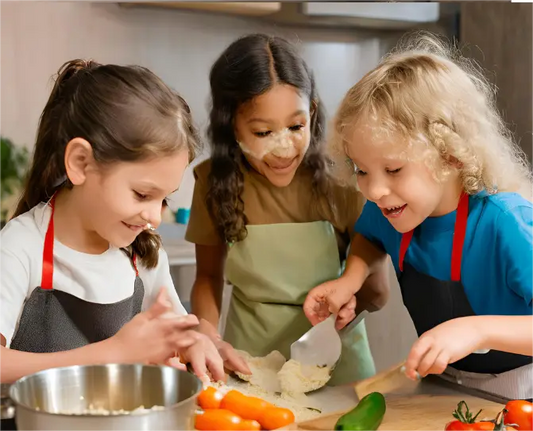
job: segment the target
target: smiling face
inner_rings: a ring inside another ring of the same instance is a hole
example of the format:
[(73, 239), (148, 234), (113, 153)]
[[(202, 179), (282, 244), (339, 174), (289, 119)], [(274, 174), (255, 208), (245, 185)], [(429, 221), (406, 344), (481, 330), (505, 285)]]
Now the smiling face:
[(265, 93), (242, 105), (237, 112), (235, 122), (235, 135), (246, 158), (256, 171), (263, 175), (274, 185), (278, 187), (284, 187), (291, 183), (297, 169), (303, 160), (310, 143), (310, 102), (308, 98), (300, 94), (297, 89), (289, 85), (278, 84)]
[(185, 170), (188, 164), (188, 152), (183, 150), (170, 155), (137, 162), (116, 162), (109, 166), (89, 172), (83, 185), (84, 217), (89, 220), (91, 229), (104, 240), (117, 247), (128, 247), (142, 231), (147, 228), (148, 223), (155, 228), (159, 226), (161, 219), (162, 206), (167, 196), (177, 190), (181, 182)]
[(441, 181), (437, 181), (431, 168), (424, 162), (424, 149), (413, 142), (411, 146), (400, 134), (379, 132), (379, 122), (360, 122), (347, 135), (346, 153), (355, 165), (358, 185), (365, 198), (377, 204), (383, 214), (398, 232), (404, 233), (414, 229), (428, 217), (434, 217), (446, 214), (456, 209), (459, 196), (462, 189), (457, 172), (453, 172)]

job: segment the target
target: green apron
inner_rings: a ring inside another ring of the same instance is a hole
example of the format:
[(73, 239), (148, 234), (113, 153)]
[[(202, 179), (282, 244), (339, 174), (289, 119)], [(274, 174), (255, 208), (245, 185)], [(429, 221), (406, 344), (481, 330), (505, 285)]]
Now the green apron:
[[(247, 226), (248, 235), (244, 240), (230, 245), (226, 262), (225, 273), (228, 281), (234, 286), (224, 337), (236, 349), (243, 350), (256, 357), (262, 357), (274, 350), (280, 351), (286, 358), (290, 359), (290, 345), (312, 327), (301, 307), (309, 291), (323, 282), (337, 278), (341, 273), (341, 266), (334, 227), (327, 221), (305, 223), (294, 223)], [(363, 321), (353, 328), (349, 325), (341, 331), (343, 349), (341, 359), (334, 372), (329, 384), (333, 385), (349, 383), (375, 375), (375, 367), (368, 342), (365, 325)]]

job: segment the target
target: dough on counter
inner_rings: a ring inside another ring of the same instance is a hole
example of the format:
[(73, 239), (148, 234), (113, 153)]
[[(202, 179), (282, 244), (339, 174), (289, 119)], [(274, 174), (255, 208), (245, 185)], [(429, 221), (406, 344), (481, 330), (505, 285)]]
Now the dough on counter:
[(281, 392), (281, 387), (277, 375), (286, 361), (285, 357), (278, 351), (273, 351), (264, 357), (253, 357), (245, 351), (237, 351), (246, 361), (249, 368), (252, 373), (251, 376), (236, 372), (237, 376), (243, 380), (247, 381), (251, 384), (269, 392)]
[(313, 391), (322, 387), (329, 381), (331, 372), (330, 367), (324, 366), (304, 365), (297, 361), (291, 359), (284, 364), (277, 375), (281, 388), (282, 393), (293, 395), (296, 395)]
[(294, 360), (286, 361), (286, 358), (278, 351), (273, 351), (264, 357), (253, 357), (245, 351), (237, 351), (246, 361), (253, 375), (244, 375), (240, 373), (236, 373), (238, 377), (268, 392), (275, 392), (289, 395), (293, 397), (321, 388), (329, 381), (331, 372), (330, 367), (324, 367), (304, 365)]

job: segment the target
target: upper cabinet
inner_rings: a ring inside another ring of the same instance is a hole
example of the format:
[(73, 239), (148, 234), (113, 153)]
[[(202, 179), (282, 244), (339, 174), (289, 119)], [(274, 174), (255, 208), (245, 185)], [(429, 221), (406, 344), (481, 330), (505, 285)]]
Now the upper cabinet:
[(175, 9), (182, 9), (197, 10), (247, 16), (262, 16), (272, 14), (280, 11), (281, 7), (281, 2), (195, 2), (197, 1), (183, 2), (165, 1), (159, 2), (155, 1), (145, 2), (141, 2), (131, 3), (123, 3), (123, 5), (133, 6), (138, 5), (149, 7), (161, 7)]
[(402, 30), (427, 24), (436, 23), (441, 17), (441, 11), (440, 4), (436, 2), (399, 2), (395, 3), (369, 2), (356, 3), (351, 2), (192, 2), (151, 2), (129, 3), (129, 6), (140, 5), (154, 7), (161, 7), (177, 9), (198, 10), (236, 15), (261, 17), (272, 22), (294, 25), (339, 27), (353, 27), (373, 29)]

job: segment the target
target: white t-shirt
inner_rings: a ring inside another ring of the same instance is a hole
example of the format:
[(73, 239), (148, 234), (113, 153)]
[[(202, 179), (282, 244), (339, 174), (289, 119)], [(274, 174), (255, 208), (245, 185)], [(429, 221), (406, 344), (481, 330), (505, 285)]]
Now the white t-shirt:
[[(41, 285), (44, 239), (51, 213), (51, 208), (43, 203), (7, 223), (0, 233), (1, 262), (0, 315), (0, 332), (6, 339), (8, 347), (18, 327), (18, 323), (25, 303), (35, 288)], [(111, 246), (104, 254), (96, 255), (88, 254), (72, 250), (55, 239), (54, 246), (54, 262), (53, 285), (54, 289), (63, 291), (89, 302), (104, 304), (114, 303), (125, 299), (133, 295), (135, 275), (131, 260), (122, 250)], [(171, 277), (167, 254), (164, 250), (160, 250), (158, 266), (153, 269), (146, 269), (137, 261), (139, 273), (144, 285), (145, 292), (142, 309), (146, 310), (155, 300), (160, 288), (165, 287), (173, 304), (175, 312), (180, 315), (187, 314), (178, 297)]]

